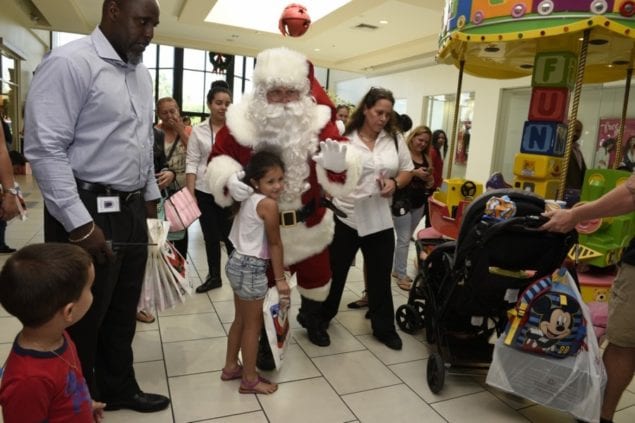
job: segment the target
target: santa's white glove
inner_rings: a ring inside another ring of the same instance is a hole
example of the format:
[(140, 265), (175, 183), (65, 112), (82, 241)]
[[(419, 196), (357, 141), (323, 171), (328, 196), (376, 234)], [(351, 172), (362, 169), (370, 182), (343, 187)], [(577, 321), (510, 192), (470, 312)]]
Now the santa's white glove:
[(312, 157), (314, 161), (325, 169), (337, 173), (341, 173), (347, 169), (346, 158), (347, 144), (328, 139), (325, 141), (320, 141), (320, 152)]
[(230, 176), (227, 182), (227, 188), (232, 198), (236, 201), (241, 202), (247, 199), (253, 192), (253, 188), (248, 185), (241, 180), (245, 176), (245, 172), (242, 170), (235, 173)]

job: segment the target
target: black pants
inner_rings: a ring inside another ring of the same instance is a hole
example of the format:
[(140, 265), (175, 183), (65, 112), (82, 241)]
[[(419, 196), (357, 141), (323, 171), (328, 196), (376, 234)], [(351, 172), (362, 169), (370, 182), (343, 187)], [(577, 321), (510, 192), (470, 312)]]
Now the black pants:
[(221, 278), (220, 265), (221, 250), (220, 241), (224, 242), (228, 257), (234, 249), (228, 238), (232, 223), (232, 219), (230, 211), (217, 205), (212, 195), (195, 189), (195, 195), (202, 214), (199, 219), (205, 243), (205, 245), (209, 275), (215, 278)]
[(185, 233), (183, 238), (179, 240), (171, 241), (179, 253), (187, 260), (188, 245), (189, 241), (188, 236), (188, 230), (186, 227), (185, 232)]
[[(100, 265), (95, 259), (95, 279), (92, 289), (94, 299), (91, 307), (83, 318), (67, 330), (76, 344), (84, 375), (92, 397), (97, 400), (107, 401), (111, 399), (131, 396), (139, 391), (134, 372), (132, 346), (136, 325), (136, 312), (144, 276), (148, 247), (144, 246), (114, 246), (114, 259)], [(80, 190), (79, 195), (96, 223), (102, 230), (107, 240), (111, 240), (115, 243), (148, 243), (145, 205), (142, 195), (134, 195), (127, 202), (123, 196), (120, 201), (121, 211), (116, 213), (98, 214), (96, 210), (97, 206), (97, 194)], [(60, 223), (45, 210), (44, 221), (45, 242), (68, 242), (68, 234)]]
[(343, 223), (336, 216), (334, 237), (329, 249), (332, 274), (332, 282), (329, 294), (322, 306), (324, 320), (329, 321), (335, 317), (338, 311), (348, 272), (357, 252), (361, 248), (367, 272), (367, 291), (372, 328), (375, 335), (382, 335), (395, 331), (394, 320), (394, 311), (391, 288), (391, 270), (395, 245), (394, 232), (392, 228), (362, 237), (359, 236), (356, 230)]

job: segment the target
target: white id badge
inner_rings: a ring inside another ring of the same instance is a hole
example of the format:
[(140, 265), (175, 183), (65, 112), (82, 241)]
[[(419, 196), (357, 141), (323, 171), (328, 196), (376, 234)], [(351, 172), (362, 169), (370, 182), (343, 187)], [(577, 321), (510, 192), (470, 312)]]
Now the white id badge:
[(112, 213), (120, 211), (120, 198), (117, 196), (97, 196), (97, 213)]

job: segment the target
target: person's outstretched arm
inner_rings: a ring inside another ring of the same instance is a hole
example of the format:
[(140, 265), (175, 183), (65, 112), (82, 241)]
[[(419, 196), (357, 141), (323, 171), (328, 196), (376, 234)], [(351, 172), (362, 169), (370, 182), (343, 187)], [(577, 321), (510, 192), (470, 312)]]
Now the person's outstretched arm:
[(578, 223), (589, 220), (604, 217), (618, 216), (635, 210), (635, 173), (624, 183), (616, 187), (601, 197), (595, 200), (570, 209), (560, 209), (543, 213), (544, 216), (551, 219), (540, 228), (540, 229), (557, 232), (567, 232), (573, 229)]

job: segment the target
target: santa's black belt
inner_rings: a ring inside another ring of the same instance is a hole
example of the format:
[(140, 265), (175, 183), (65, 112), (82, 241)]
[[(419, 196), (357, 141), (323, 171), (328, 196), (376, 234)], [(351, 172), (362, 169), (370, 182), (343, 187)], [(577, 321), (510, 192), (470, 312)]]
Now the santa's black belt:
[(310, 202), (300, 209), (280, 212), (280, 226), (285, 227), (289, 226), (293, 226), (297, 224), (305, 221), (313, 214), (315, 210), (315, 206), (314, 201), (310, 201)]

